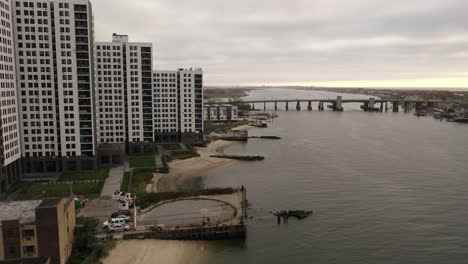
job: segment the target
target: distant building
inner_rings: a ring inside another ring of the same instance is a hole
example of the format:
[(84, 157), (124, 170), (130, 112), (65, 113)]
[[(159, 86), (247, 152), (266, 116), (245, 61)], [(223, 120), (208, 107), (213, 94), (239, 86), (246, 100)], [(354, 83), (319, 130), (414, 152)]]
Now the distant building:
[(154, 113), (155, 142), (160, 143), (173, 143), (177, 142), (190, 143), (201, 143), (203, 140), (203, 133), (204, 129), (203, 122), (203, 73), (202, 69), (180, 69), (176, 71), (172, 71), (158, 70), (153, 72)]
[(25, 258), (50, 257), (50, 263), (55, 264), (65, 264), (72, 252), (73, 237), (75, 225), (75, 205), (72, 197), (65, 199), (53, 199), (24, 201), (4, 202), (0, 203), (0, 260), (11, 260)]
[(12, 16), (12, 7), (9, 1), (2, 1), (0, 5), (1, 20), (0, 31), (0, 88), (0, 193), (5, 192), (7, 188), (13, 184), (21, 176), (21, 160), (20, 127), (18, 111), (18, 92), (16, 82), (14, 51), (14, 34)]
[(206, 121), (219, 122), (229, 122), (236, 121), (240, 120), (238, 114), (238, 107), (234, 105), (226, 104), (222, 104), (220, 105), (205, 105), (204, 108), (204, 120)]

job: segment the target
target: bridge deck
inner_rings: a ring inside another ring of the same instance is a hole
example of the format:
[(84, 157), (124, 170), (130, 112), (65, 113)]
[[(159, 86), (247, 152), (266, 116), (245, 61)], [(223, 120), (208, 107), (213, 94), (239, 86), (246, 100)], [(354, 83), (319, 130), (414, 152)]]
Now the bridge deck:
[[(299, 102), (319, 102), (332, 103), (337, 101), (337, 99), (332, 99), (328, 98), (326, 99), (282, 99), (260, 100), (246, 100), (241, 102), (246, 103), (272, 103)], [(374, 102), (377, 103), (387, 102), (390, 103), (396, 102), (401, 103), (440, 103), (444, 101), (440, 100), (414, 100), (392, 99), (375, 99)], [(369, 102), (369, 99), (342, 99), (341, 102), (344, 103), (362, 103)]]

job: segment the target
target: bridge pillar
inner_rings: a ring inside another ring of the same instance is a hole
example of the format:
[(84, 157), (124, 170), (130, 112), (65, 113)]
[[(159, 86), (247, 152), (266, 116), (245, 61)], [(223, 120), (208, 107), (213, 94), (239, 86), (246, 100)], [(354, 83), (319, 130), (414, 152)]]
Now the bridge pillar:
[(275, 101), (274, 109), (277, 110), (278, 109), (277, 106), (277, 102)]
[(285, 109), (288, 110), (289, 110), (288, 101), (286, 101), (286, 105)]
[(251, 108), (252, 110), (256, 110), (255, 107), (255, 103), (252, 103), (252, 107)]
[(384, 107), (383, 102), (381, 102), (380, 107), (380, 112), (383, 112)]
[(321, 111), (324, 111), (324, 103), (321, 101), (320, 100), (318, 108), (320, 112)]
[(300, 111), (301, 110), (301, 106), (299, 101), (297, 101), (296, 108), (297, 111)]
[(342, 96), (337, 96), (337, 100), (336, 101), (333, 105), (333, 111), (343, 111), (342, 102)]
[(363, 105), (362, 104), (360, 108), (364, 111), (369, 111), (369, 103), (368, 102), (364, 102)]
[(374, 111), (375, 109), (375, 98), (370, 98), (368, 104), (368, 111)]
[(266, 102), (264, 102), (264, 112), (266, 109)]
[(399, 102), (393, 102), (393, 112), (399, 112)]
[(405, 112), (409, 112), (410, 110), (410, 102), (404, 102), (404, 110)]
[(310, 112), (312, 109), (312, 102), (310, 101), (308, 101), (308, 106), (307, 108)]
[(385, 102), (385, 112), (388, 112), (388, 102)]
[(423, 107), (423, 103), (421, 102), (416, 102), (415, 108), (417, 112), (418, 111), (422, 110)]

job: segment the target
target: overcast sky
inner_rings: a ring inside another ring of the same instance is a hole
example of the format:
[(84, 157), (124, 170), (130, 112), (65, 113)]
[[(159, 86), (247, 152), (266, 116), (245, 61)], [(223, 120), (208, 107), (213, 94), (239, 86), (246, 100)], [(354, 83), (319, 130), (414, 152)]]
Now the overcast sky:
[(181, 67), (203, 67), (206, 85), (289, 84), (343, 86), (457, 86), (468, 87), (468, 0), (235, 0), (91, 0), (94, 9), (96, 41), (109, 41), (113, 32), (130, 35), (131, 41), (152, 42), (155, 53), (155, 68), (160, 69), (175, 69)]

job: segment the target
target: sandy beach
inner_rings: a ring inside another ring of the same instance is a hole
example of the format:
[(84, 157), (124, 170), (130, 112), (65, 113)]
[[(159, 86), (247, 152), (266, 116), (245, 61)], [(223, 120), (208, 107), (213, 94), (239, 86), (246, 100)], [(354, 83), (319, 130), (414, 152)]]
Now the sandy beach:
[[(238, 144), (242, 142), (218, 140), (213, 142), (209, 143), (207, 147), (196, 148), (201, 157), (197, 157), (184, 160), (176, 160), (169, 163), (170, 172), (166, 174), (158, 173), (154, 173), (153, 183), (148, 185), (147, 192), (164, 192), (180, 190), (186, 188), (190, 181), (199, 176), (211, 170), (236, 163), (236, 160), (215, 158), (209, 157), (212, 155), (223, 154), (225, 149), (235, 144)], [(248, 125), (244, 125), (234, 128), (236, 129), (249, 129), (252, 127)]]
[(109, 256), (103, 259), (102, 263), (107, 264), (150, 263), (163, 263), (168, 264), (191, 263), (203, 263), (204, 251), (204, 243), (200, 242), (176, 241), (141, 240), (132, 240), (130, 241), (121, 241), (117, 244), (116, 248), (111, 251)]

